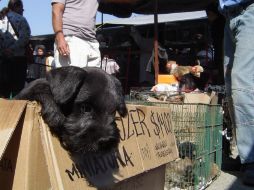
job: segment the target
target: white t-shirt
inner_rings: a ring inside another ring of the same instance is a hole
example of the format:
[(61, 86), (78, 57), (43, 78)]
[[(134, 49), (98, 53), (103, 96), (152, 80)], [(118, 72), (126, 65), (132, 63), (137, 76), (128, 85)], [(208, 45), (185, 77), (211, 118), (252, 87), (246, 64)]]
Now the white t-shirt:
[(120, 67), (119, 66), (114, 59), (109, 59), (111, 58), (104, 57), (102, 61), (102, 69), (106, 71), (106, 72), (110, 74), (114, 74), (118, 72), (119, 72)]

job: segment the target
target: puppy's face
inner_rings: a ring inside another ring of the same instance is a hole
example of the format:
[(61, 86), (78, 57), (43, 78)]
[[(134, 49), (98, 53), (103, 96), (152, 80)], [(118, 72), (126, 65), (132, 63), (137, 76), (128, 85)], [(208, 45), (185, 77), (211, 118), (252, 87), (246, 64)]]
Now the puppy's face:
[(179, 87), (181, 91), (186, 92), (190, 92), (196, 89), (197, 85), (196, 85), (194, 80), (192, 74), (188, 73), (188, 74), (183, 75), (180, 80)]
[(122, 88), (119, 81), (114, 77), (110, 75), (98, 68), (87, 68), (83, 69), (69, 66), (71, 67), (64, 67), (52, 70), (48, 73), (46, 79), (41, 79), (34, 81), (15, 98), (18, 99), (23, 99), (36, 100), (42, 104), (42, 116), (44, 120), (48, 125), (52, 133), (58, 137), (63, 147), (71, 153), (79, 153), (83, 154), (89, 152), (104, 152), (116, 148), (120, 140), (120, 134), (115, 122), (115, 118), (116, 110), (122, 117), (128, 113), (122, 92)]
[(190, 92), (196, 90), (194, 89), (204, 90), (206, 85), (207, 85), (209, 78), (205, 73), (201, 73), (201, 76), (199, 77), (197, 77), (193, 75), (190, 73), (189, 73), (182, 76), (179, 85), (179, 89), (180, 87), (181, 91)]
[(60, 139), (63, 146), (70, 152), (80, 153), (83, 154), (89, 152), (105, 152), (110, 150), (116, 148), (120, 140), (120, 136), (119, 131), (115, 122), (115, 117), (116, 111), (120, 112), (120, 116), (122, 112), (119, 108), (123, 103), (126, 110), (122, 92), (121, 91), (121, 87), (116, 79), (100, 69), (90, 68), (86, 68), (84, 72), (86, 73), (78, 88), (74, 89), (71, 94), (73, 95), (67, 101), (67, 103), (61, 103), (60, 105), (62, 112), (66, 118), (62, 128), (63, 131)]
[(119, 142), (120, 136), (115, 120), (115, 113), (110, 114), (106, 113), (97, 112), (94, 108), (87, 104), (79, 104), (73, 105), (73, 110), (71, 114), (66, 116), (66, 120), (62, 128), (63, 130), (63, 134), (61, 140), (61, 142), (65, 149), (73, 153), (84, 154), (88, 152), (105, 152), (109, 151), (114, 148), (116, 148)]

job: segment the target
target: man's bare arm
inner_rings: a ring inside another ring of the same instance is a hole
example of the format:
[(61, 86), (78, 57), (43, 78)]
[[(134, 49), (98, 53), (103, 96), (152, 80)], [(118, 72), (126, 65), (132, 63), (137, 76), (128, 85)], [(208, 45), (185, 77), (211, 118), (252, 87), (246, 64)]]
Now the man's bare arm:
[(52, 6), (52, 23), (54, 32), (57, 33), (62, 32), (62, 27), (63, 23), (62, 18), (64, 10), (64, 4), (58, 3), (53, 3)]
[(59, 51), (60, 55), (65, 55), (63, 56), (69, 55), (69, 48), (67, 43), (64, 38), (63, 29), (63, 19), (64, 8), (65, 10), (64, 4), (60, 3), (53, 3), (52, 6), (52, 21), (53, 29), (55, 33), (55, 37), (58, 51)]

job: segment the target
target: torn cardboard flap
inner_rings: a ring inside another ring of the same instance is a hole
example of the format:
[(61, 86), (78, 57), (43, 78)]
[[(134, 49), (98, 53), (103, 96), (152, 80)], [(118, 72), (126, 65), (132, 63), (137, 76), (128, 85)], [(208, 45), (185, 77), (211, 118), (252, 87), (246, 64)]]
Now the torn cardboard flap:
[(2, 156), (11, 137), (17, 125), (26, 106), (27, 101), (9, 101), (2, 99), (0, 99), (0, 161), (2, 157)]
[[(51, 187), (48, 168), (46, 162), (45, 156), (42, 150), (43, 150), (41, 138), (38, 118), (34, 116), (36, 116), (35, 108), (34, 104), (30, 103), (26, 105), (27, 101), (15, 101), (5, 100), (1, 99), (0, 102), (0, 115), (1, 121), (8, 121), (1, 123), (1, 129), (3, 126), (7, 126), (11, 123), (11, 128), (15, 130), (9, 137), (8, 141), (4, 146), (6, 147), (4, 151), (0, 160), (0, 173), (1, 189), (8, 190), (34, 190), (32, 189), (41, 190), (50, 189)], [(3, 133), (0, 131), (1, 139)], [(5, 119), (1, 118), (5, 115)]]

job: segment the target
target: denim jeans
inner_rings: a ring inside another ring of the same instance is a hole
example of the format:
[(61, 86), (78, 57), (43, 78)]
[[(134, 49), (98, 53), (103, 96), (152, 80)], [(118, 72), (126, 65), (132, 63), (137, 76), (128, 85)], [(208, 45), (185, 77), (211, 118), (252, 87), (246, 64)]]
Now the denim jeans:
[(233, 117), (233, 123), (236, 128), (236, 138), (239, 155), (242, 163), (249, 163), (254, 162), (254, 34), (254, 3), (243, 9), (239, 6), (238, 11), (235, 7), (233, 12), (225, 12), (226, 22), (224, 40), (224, 51), (225, 55), (224, 59), (225, 77), (226, 93), (232, 104), (232, 108), (231, 113)]

